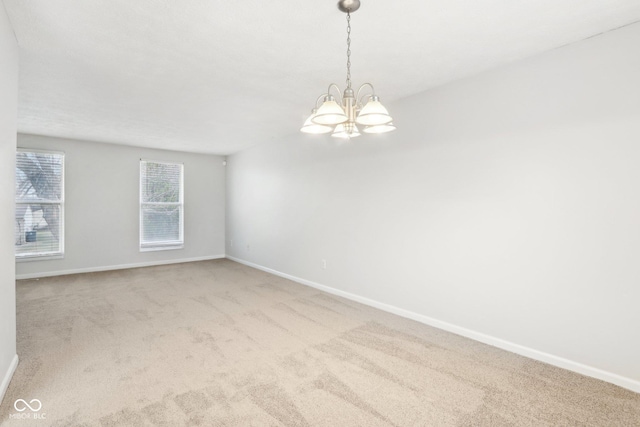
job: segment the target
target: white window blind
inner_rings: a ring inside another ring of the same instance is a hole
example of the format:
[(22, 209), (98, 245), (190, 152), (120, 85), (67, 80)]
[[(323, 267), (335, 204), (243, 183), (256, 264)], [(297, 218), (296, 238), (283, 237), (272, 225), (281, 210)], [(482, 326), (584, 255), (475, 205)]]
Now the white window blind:
[(184, 243), (183, 236), (183, 165), (178, 163), (171, 163), (140, 160), (140, 250), (145, 251), (182, 248)]
[(16, 154), (15, 189), (15, 255), (18, 260), (46, 257), (61, 257), (64, 252), (64, 229), (63, 225), (64, 201), (64, 154), (60, 153), (33, 151), (19, 149)]

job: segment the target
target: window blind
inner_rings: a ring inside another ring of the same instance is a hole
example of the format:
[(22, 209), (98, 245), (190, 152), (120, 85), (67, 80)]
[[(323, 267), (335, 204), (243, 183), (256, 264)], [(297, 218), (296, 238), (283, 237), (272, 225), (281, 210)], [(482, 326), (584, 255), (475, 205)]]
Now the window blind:
[(183, 202), (183, 165), (179, 163), (172, 163), (140, 160), (140, 251), (182, 248), (184, 244), (183, 233), (183, 213), (184, 209)]
[(58, 153), (23, 150), (19, 149), (16, 154), (15, 189), (15, 254), (17, 259), (24, 259), (40, 257), (62, 256), (64, 251), (63, 215), (64, 207), (64, 154)]

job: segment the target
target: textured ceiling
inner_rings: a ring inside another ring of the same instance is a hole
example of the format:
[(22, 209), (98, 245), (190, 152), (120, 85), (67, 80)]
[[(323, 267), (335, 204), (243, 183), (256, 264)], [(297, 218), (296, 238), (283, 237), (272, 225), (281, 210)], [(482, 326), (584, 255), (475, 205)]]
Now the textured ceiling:
[[(297, 1), (135, 0), (3, 0), (20, 46), (20, 81), (18, 123), (20, 132), (195, 152), (229, 154), (297, 132), (316, 99), (332, 81), (344, 88), (346, 21), (333, 0)], [(362, 0), (362, 7), (352, 16), (352, 73), (354, 85), (372, 81), (383, 102), (394, 101), (438, 85), (640, 20), (640, 0)]]

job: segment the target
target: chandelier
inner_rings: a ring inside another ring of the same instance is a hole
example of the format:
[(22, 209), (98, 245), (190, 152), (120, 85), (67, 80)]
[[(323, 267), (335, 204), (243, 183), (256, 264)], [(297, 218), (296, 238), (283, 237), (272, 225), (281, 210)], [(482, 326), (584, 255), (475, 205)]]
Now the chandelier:
[[(362, 126), (362, 132), (373, 134), (389, 132), (397, 129), (392, 123), (392, 118), (385, 107), (381, 104), (372, 84), (366, 83), (360, 86), (356, 93), (352, 87), (351, 76), (350, 46), (351, 42), (351, 13), (356, 11), (360, 6), (360, 0), (340, 0), (337, 7), (347, 15), (347, 69), (346, 88), (342, 94), (337, 84), (331, 83), (326, 93), (319, 96), (316, 101), (316, 105), (300, 130), (305, 133), (316, 134), (323, 134), (331, 132), (333, 137), (349, 139), (360, 135), (357, 125)], [(338, 101), (331, 93), (332, 89), (336, 89)], [(368, 92), (367, 88), (372, 93), (365, 93), (361, 95), (362, 91)], [(318, 109), (318, 104), (322, 100), (322, 104)]]

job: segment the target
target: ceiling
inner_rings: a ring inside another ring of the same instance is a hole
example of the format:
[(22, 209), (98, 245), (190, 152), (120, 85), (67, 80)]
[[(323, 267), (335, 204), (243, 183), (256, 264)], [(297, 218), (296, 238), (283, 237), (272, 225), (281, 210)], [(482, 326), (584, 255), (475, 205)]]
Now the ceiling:
[[(335, 0), (310, 1), (258, 0), (230, 1), (212, 0), (3, 0), (20, 46), (20, 78), (18, 128), (20, 132), (147, 147), (227, 155), (258, 144), (265, 144), (298, 131), (317, 98), (332, 81), (344, 88), (346, 53), (346, 16), (337, 9)], [(371, 81), (385, 104), (500, 65), (573, 42), (640, 20), (640, 0), (362, 0), (362, 6), (352, 17), (352, 74), (354, 86)]]

